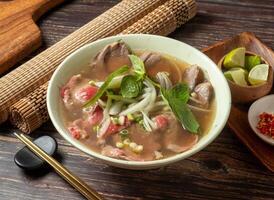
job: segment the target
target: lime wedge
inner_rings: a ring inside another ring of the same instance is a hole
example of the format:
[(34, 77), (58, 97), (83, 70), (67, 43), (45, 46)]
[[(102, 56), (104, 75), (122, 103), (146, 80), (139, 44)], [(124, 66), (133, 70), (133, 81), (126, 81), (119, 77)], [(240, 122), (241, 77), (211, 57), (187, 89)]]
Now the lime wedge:
[(227, 69), (238, 67), (244, 68), (245, 62), (245, 55), (246, 49), (243, 47), (239, 47), (241, 48), (237, 48), (229, 52), (225, 57), (223, 64), (223, 66)]
[(228, 71), (224, 72), (224, 76), (227, 77), (225, 78), (231, 81), (233, 81), (232, 74), (231, 76), (231, 71)]
[(243, 86), (247, 86), (248, 84), (246, 80), (246, 78), (248, 74), (249, 73), (245, 70), (241, 68), (233, 68), (225, 72), (224, 73), (225, 77), (230, 80), (231, 80), (237, 84)]
[(248, 75), (248, 81), (249, 81), (251, 85), (255, 85), (260, 84), (266, 81), (267, 81), (269, 69), (269, 65), (265, 64), (259, 64), (261, 65), (256, 65), (256, 66), (252, 68)]
[(256, 55), (254, 56), (245, 56), (245, 68), (249, 71), (254, 67), (257, 65), (261, 64), (261, 60), (260, 56)]

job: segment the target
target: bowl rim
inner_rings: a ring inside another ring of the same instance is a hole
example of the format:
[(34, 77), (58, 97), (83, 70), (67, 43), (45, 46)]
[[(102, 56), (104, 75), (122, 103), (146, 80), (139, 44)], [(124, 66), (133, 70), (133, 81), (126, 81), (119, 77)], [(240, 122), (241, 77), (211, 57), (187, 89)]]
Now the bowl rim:
[(150, 38), (152, 37), (156, 39), (165, 40), (172, 42), (175, 42), (179, 44), (183, 44), (187, 46), (192, 50), (190, 51), (195, 51), (212, 66), (216, 67), (218, 69), (217, 65), (207, 56), (199, 50), (181, 41), (166, 37), (157, 35), (145, 34), (127, 34), (125, 35), (120, 35), (112, 36), (97, 40), (83, 46), (67, 56), (54, 72), (49, 82), (49, 85), (47, 91), (46, 99), (48, 112), (51, 120), (54, 126), (60, 135), (68, 142), (83, 152), (89, 155), (102, 160), (108, 163), (113, 163), (120, 167), (125, 166), (135, 168), (135, 169), (139, 167), (141, 169), (143, 166), (143, 169), (155, 166), (161, 166), (176, 162), (188, 157), (189, 157), (203, 149), (207, 146), (219, 135), (226, 124), (230, 113), (231, 105), (231, 95), (230, 90), (228, 84), (226, 80), (222, 74), (221, 70), (216, 70), (216, 72), (220, 78), (223, 83), (225, 96), (227, 97), (227, 108), (223, 112), (223, 119), (220, 124), (217, 125), (215, 133), (211, 135), (206, 139), (202, 145), (195, 148), (190, 149), (186, 151), (169, 157), (157, 160), (147, 161), (130, 161), (124, 160), (108, 157), (89, 149), (84, 145), (77, 142), (69, 136), (69, 134), (65, 133), (55, 119), (59, 117), (54, 114), (51, 103), (50, 93), (51, 95), (54, 85), (53, 79), (54, 80), (58, 73), (65, 65), (68, 60), (72, 58), (79, 52), (88, 47), (104, 42), (109, 41), (110, 44), (114, 40), (126, 38)]

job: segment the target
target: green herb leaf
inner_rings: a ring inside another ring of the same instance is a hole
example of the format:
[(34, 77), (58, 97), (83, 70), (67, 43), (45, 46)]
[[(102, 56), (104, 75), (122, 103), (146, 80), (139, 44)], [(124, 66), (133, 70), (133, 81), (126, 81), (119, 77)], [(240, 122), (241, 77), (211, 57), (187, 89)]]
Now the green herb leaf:
[(122, 101), (126, 103), (135, 103), (136, 101), (136, 100), (129, 98), (124, 98), (123, 96), (119, 95), (111, 94), (107, 93), (107, 97), (112, 99), (113, 100), (118, 101)]
[(186, 84), (177, 84), (169, 91), (171, 91), (171, 95), (175, 98), (180, 100), (182, 103), (186, 104), (188, 102), (189, 96), (189, 86)]
[(99, 98), (104, 94), (108, 87), (108, 86), (114, 77), (118, 76), (128, 71), (129, 71), (129, 67), (127, 66), (123, 66), (119, 68), (110, 74), (106, 79), (104, 83), (99, 89), (94, 97), (87, 101), (84, 105), (85, 108), (92, 106), (95, 102), (96, 103)]
[(176, 85), (171, 89), (167, 90), (162, 88), (161, 91), (163, 97), (170, 107), (176, 117), (182, 124), (185, 129), (192, 133), (198, 133), (198, 131), (200, 126), (195, 117), (187, 105), (187, 102), (189, 98), (189, 88), (187, 84), (183, 84), (181, 83)]
[(129, 55), (130, 60), (135, 73), (137, 74), (139, 79), (143, 79), (145, 75), (146, 71), (145, 73), (145, 67), (143, 62), (138, 56), (134, 55)]
[(156, 82), (147, 75), (146, 78), (151, 84), (158, 88), (161, 88), (161, 85), (160, 84)]
[(138, 76), (128, 75), (122, 79), (120, 92), (124, 98), (132, 98), (137, 97), (142, 90), (143, 86), (143, 84), (141, 80), (138, 80)]
[(173, 101), (171, 104), (172, 111), (173, 111), (175, 115), (182, 124), (185, 129), (192, 133), (198, 133), (199, 128), (199, 124), (196, 119), (192, 112), (191, 111), (188, 107), (187, 104), (183, 104), (179, 101), (177, 100), (173, 100)]

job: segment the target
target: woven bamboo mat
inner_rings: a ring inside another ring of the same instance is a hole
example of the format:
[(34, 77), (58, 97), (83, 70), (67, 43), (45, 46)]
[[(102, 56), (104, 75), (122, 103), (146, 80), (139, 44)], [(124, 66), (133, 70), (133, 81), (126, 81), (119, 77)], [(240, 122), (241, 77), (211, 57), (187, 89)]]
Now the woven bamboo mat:
[[(47, 81), (55, 68), (68, 54), (83, 45), (97, 39), (110, 35), (114, 35), (118, 33), (124, 34), (135, 33), (145, 33), (163, 35), (167, 35), (172, 32), (178, 27), (185, 23), (190, 19), (196, 15), (196, 5), (195, 0), (169, 0), (157, 7), (156, 4), (149, 4), (150, 1), (142, 1), (147, 7), (146, 15), (142, 16), (139, 13), (139, 20), (137, 20), (129, 26), (124, 25), (120, 26), (121, 20), (119, 20), (119, 23), (116, 22), (116, 27), (119, 24), (120, 27), (108, 34), (103, 33), (99, 35), (97, 31), (90, 32), (90, 29), (88, 33), (89, 38), (83, 33), (88, 31), (82, 28), (76, 32), (76, 36), (86, 37), (79, 42), (72, 43), (60, 42), (52, 47), (52, 52), (48, 53), (45, 53), (48, 58), (47, 62), (42, 66), (47, 69), (47, 74), (34, 82), (45, 83), (37, 89), (30, 93), (29, 88), (25, 88), (23, 92), (26, 94), (29, 93), (27, 96), (21, 99), (10, 107), (10, 116), (11, 122), (25, 133), (29, 133), (31, 132), (40, 126), (49, 119), (46, 107), (46, 97)], [(97, 24), (100, 20), (102, 23), (109, 20), (108, 17), (117, 18), (118, 14), (112, 13), (106, 14), (108, 15), (103, 14), (103, 17), (96, 18)], [(132, 0), (130, 1), (125, 1), (129, 4), (123, 5), (130, 7), (137, 2)], [(66, 54), (58, 53), (58, 55), (53, 54), (57, 49)], [(39, 64), (40, 58), (35, 59), (31, 62)], [(47, 67), (50, 63), (51, 59), (52, 61), (50, 71)], [(116, 11), (122, 9), (119, 4), (115, 7), (119, 7)], [(104, 24), (104, 28), (97, 30), (105, 31), (106, 27)], [(70, 35), (65, 40), (73, 39)], [(155, 1), (158, 5), (163, 1)], [(34, 89), (35, 85), (32, 85), (30, 89)], [(21, 94), (17, 94), (17, 101), (19, 95), (21, 98)], [(154, 10), (147, 9), (149, 8), (154, 7)], [(49, 56), (54, 56), (54, 58), (50, 58)], [(40, 70), (36, 73), (40, 74)], [(14, 98), (11, 104), (14, 103)], [(92, 26), (87, 28), (94, 26), (91, 21)], [(5, 109), (9, 107), (10, 106), (6, 106)], [(124, 10), (128, 10), (128, 8)]]
[(48, 81), (56, 67), (71, 53), (82, 46), (97, 39), (120, 33), (123, 30), (153, 10), (167, 1), (168, 0), (124, 0), (104, 13), (82, 27), (27, 62), (0, 79), (0, 123), (6, 121), (8, 117), (8, 110), (10, 106), (36, 89), (41, 85)]

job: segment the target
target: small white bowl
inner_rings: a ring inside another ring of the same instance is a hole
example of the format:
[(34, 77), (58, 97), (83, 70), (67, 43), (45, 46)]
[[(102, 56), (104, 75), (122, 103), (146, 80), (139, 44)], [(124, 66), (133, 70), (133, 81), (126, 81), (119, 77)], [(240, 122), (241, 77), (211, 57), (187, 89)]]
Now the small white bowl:
[(258, 137), (259, 137), (263, 140), (271, 145), (274, 145), (274, 139), (271, 138), (271, 137), (261, 134), (257, 128), (256, 127), (259, 121), (259, 117), (258, 117), (262, 112), (273, 113), (274, 113), (274, 94), (273, 94), (261, 98), (254, 102), (249, 109), (248, 114), (248, 120), (251, 127)]
[[(203, 149), (215, 139), (222, 130), (226, 123), (230, 112), (231, 104), (231, 96), (228, 84), (221, 71), (214, 62), (210, 60), (207, 56), (198, 50), (191, 46), (179, 41), (165, 37), (145, 34), (132, 34), (128, 35), (119, 35), (99, 40), (84, 46), (73, 53), (66, 58), (55, 71), (49, 83), (47, 94), (47, 106), (50, 117), (56, 129), (66, 140), (77, 148), (88, 154), (101, 160), (110, 165), (123, 168), (140, 170), (156, 168), (185, 159)], [(215, 92), (216, 105), (216, 115), (211, 128), (207, 135), (203, 136), (195, 146), (189, 150), (181, 153), (174, 156), (159, 160), (141, 162), (133, 161), (128, 161), (107, 157), (93, 151), (85, 146), (79, 141), (72, 138), (64, 125), (60, 113), (60, 101), (59, 88), (67, 82), (71, 76), (77, 74), (83, 69), (87, 69), (91, 58), (93, 58), (103, 47), (121, 39), (126, 43), (134, 50), (139, 49), (152, 51), (167, 54), (191, 64), (198, 64), (206, 74), (209, 80), (212, 84)]]

